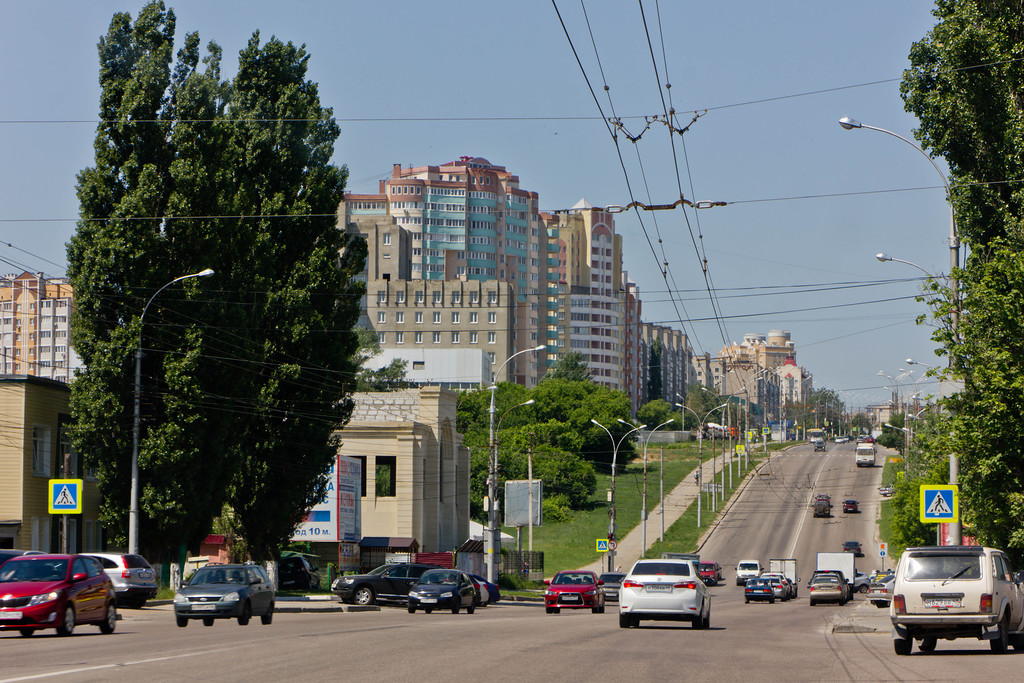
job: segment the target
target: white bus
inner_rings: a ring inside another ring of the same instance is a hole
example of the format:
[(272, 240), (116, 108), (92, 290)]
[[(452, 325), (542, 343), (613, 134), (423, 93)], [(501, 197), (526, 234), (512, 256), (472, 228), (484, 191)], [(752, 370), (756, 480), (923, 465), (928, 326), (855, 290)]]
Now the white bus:
[(875, 467), (875, 449), (874, 444), (867, 443), (857, 444), (855, 459), (856, 467)]

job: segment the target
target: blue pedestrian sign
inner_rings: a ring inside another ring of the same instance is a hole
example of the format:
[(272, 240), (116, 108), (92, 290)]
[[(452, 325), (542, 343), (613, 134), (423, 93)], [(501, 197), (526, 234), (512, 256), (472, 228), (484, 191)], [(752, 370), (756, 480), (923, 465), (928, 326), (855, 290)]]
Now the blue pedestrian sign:
[(934, 523), (938, 522), (953, 523), (959, 521), (958, 508), (958, 487), (954, 485), (920, 485), (920, 520), (924, 523)]
[(79, 479), (52, 479), (48, 480), (49, 488), (49, 501), (48, 509), (51, 514), (80, 514), (82, 510), (82, 489), (83, 481)]
[(609, 552), (610, 548), (609, 545), (610, 543), (608, 539), (596, 539), (596, 548), (597, 552)]

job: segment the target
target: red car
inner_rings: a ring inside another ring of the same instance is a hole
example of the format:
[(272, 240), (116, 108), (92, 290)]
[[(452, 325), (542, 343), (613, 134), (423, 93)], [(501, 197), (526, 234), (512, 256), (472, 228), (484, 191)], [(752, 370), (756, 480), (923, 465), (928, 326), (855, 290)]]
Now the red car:
[(875, 439), (873, 438), (874, 437), (869, 435), (864, 437), (863, 442), (863, 443), (867, 443), (871, 444), (875, 443)]
[(547, 614), (558, 614), (561, 608), (570, 608), (575, 609), (590, 608), (593, 613), (605, 613), (605, 598), (603, 583), (593, 571), (574, 570), (559, 572), (551, 579), (543, 582), (548, 586), (545, 592), (545, 606)]
[(858, 501), (852, 499), (848, 499), (843, 501), (843, 513), (859, 513)]
[(71, 635), (78, 624), (89, 623), (98, 626), (103, 633), (108, 634), (114, 631), (117, 619), (116, 596), (113, 585), (98, 559), (85, 555), (26, 555), (13, 558), (0, 567), (0, 630), (18, 630), (22, 636), (32, 636), (37, 629), (55, 628), (60, 636)]
[(716, 562), (700, 562), (698, 565), (698, 573), (706, 585), (716, 585), (723, 580), (722, 570), (720, 565)]

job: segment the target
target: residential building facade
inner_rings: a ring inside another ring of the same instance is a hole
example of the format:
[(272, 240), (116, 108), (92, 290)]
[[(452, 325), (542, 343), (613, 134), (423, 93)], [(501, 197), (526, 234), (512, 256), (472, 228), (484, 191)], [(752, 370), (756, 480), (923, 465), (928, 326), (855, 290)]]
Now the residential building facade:
[(66, 278), (47, 278), (41, 273), (24, 272), (19, 275), (7, 275), (0, 278), (0, 374), (30, 375), (68, 382), (74, 377), (74, 371), (82, 365), (70, 342), (70, 319), (73, 306), (72, 287)]
[[(686, 336), (683, 332), (666, 326), (647, 323), (642, 323), (641, 330), (642, 381), (644, 388), (644, 403), (660, 398), (668, 402), (671, 406), (685, 398), (690, 379), (692, 364), (692, 352), (688, 345)], [(654, 375), (660, 376), (661, 394), (655, 395), (649, 391)]]

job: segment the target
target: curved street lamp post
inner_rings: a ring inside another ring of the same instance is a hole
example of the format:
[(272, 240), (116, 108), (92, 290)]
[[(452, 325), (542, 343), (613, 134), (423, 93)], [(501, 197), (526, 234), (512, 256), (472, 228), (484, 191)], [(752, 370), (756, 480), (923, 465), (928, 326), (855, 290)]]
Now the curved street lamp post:
[[(676, 403), (676, 407), (690, 411), (698, 421), (699, 458), (697, 472), (697, 484), (698, 488), (697, 505), (697, 527), (699, 528), (702, 523), (702, 490), (703, 483), (701, 474), (703, 465), (702, 458), (703, 434), (704, 424), (710, 414), (728, 405), (724, 404), (712, 409), (702, 418), (693, 410), (680, 403)], [(714, 477), (712, 477), (712, 482), (714, 481)]]
[[(602, 428), (609, 435), (613, 448), (613, 456), (611, 472), (610, 511), (610, 516), (608, 536), (609, 541), (617, 542), (616, 529), (616, 507), (615, 494), (616, 474), (617, 452), (622, 442), (632, 433), (644, 429), (646, 425), (637, 426), (627, 432), (616, 442), (609, 429), (594, 419), (590, 419), (592, 423)], [(615, 571), (615, 549), (610, 549), (608, 553), (609, 565), (608, 571)], [(620, 418), (616, 420), (627, 426), (633, 426)]]
[[(671, 419), (660, 424), (651, 430), (644, 441), (643, 454), (643, 478), (641, 519), (642, 523), (642, 546), (641, 557), (645, 556), (647, 547), (646, 542), (647, 538), (646, 529), (646, 525), (648, 514), (646, 505), (647, 499), (647, 470), (648, 456), (647, 451), (649, 440), (657, 430), (664, 426), (672, 423), (675, 419)], [(662, 468), (663, 466), (663, 453), (662, 455)]]
[(142, 345), (142, 336), (144, 319), (150, 305), (153, 301), (163, 290), (176, 283), (187, 279), (210, 276), (214, 274), (214, 270), (208, 268), (198, 272), (178, 277), (159, 288), (149, 299), (145, 305), (139, 320), (139, 332), (135, 357), (134, 409), (132, 439), (131, 472), (128, 549), (130, 554), (139, 554), (139, 488), (138, 455), (141, 419), (140, 415), (141, 391), (141, 367), (143, 354)]

